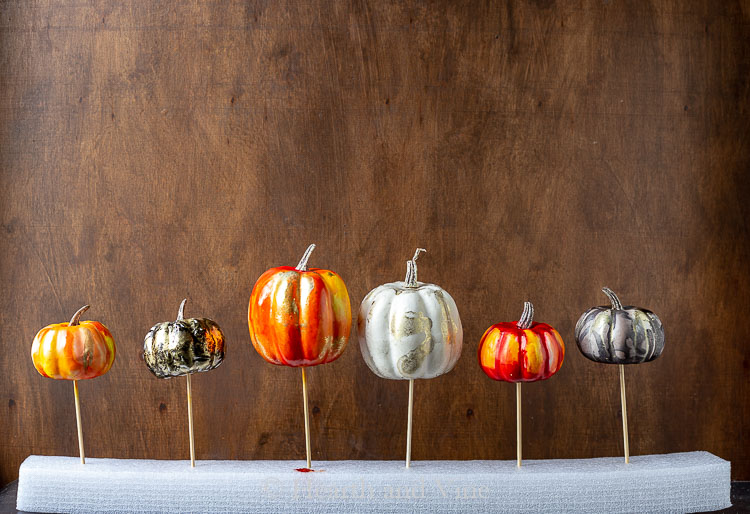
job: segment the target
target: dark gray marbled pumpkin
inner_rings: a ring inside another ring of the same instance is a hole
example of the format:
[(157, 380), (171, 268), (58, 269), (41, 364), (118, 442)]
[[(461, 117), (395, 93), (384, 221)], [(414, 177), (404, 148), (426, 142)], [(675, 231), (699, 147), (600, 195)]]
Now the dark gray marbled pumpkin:
[(153, 326), (145, 337), (143, 357), (150, 371), (159, 378), (169, 378), (213, 369), (219, 366), (223, 360), (225, 343), (222, 331), (214, 321), (206, 318), (183, 318), (183, 311), (186, 300), (182, 301), (176, 321), (160, 323)]
[(655, 314), (648, 310), (631, 306), (622, 306), (617, 296), (607, 287), (602, 290), (612, 301), (612, 307), (601, 306), (591, 308), (582, 315), (576, 324), (575, 335), (576, 342), (583, 355), (592, 361), (613, 364), (634, 364), (652, 361), (662, 353), (664, 346), (664, 331), (661, 321)]

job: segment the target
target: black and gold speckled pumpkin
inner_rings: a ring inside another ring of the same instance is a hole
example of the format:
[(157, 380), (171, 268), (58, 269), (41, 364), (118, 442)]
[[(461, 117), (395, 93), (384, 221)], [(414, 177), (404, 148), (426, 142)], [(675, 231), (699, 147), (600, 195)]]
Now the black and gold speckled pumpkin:
[(634, 364), (652, 361), (662, 353), (664, 346), (664, 330), (660, 319), (651, 311), (641, 308), (630, 306), (623, 307), (617, 295), (606, 287), (602, 290), (611, 300), (612, 307), (603, 306), (591, 308), (582, 315), (576, 324), (575, 335), (576, 342), (582, 354), (592, 361), (611, 364)]
[(160, 323), (153, 326), (145, 337), (143, 357), (150, 371), (159, 378), (168, 378), (211, 370), (219, 366), (224, 359), (225, 343), (224, 336), (217, 323), (207, 318), (183, 318), (183, 312), (186, 300), (181, 303), (176, 321)]

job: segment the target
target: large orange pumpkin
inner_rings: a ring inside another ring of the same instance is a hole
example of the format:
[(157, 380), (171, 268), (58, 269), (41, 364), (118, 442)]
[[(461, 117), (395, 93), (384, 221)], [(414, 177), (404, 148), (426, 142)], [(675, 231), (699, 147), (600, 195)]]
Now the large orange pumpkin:
[(33, 363), (38, 372), (43, 376), (55, 379), (76, 380), (95, 378), (108, 372), (114, 362), (116, 351), (115, 342), (107, 327), (97, 321), (79, 321), (80, 317), (90, 306), (84, 306), (75, 313), (69, 323), (52, 324), (40, 330), (34, 338), (31, 351)]
[(565, 348), (560, 334), (548, 324), (533, 322), (533, 305), (529, 302), (525, 302), (523, 315), (518, 322), (508, 322), (495, 324), (486, 331), (481, 340), (479, 347), (479, 362), (484, 372), (492, 379), (510, 382), (532, 382), (549, 378), (561, 368), (564, 357)]
[(351, 308), (348, 292), (342, 278), (333, 271), (307, 267), (307, 262), (315, 244), (309, 246), (296, 268), (285, 266), (269, 269), (257, 281), (252, 291), (248, 311), (248, 322), (252, 343), (260, 355), (269, 363), (294, 367), (324, 364), (337, 359), (343, 352), (347, 344), (351, 328)]

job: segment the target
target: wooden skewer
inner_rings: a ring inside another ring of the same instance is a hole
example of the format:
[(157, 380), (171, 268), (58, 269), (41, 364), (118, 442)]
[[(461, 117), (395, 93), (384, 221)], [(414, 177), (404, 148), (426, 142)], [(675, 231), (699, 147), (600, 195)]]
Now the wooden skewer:
[(517, 433), (517, 467), (521, 469), (522, 463), (522, 431), (521, 408), (521, 382), (517, 382), (516, 385), (516, 411), (517, 421), (516, 425)]
[(79, 452), (80, 456), (81, 464), (85, 464), (85, 455), (83, 439), (79, 396), (77, 380), (73, 380), (74, 389), (75, 407), (76, 413), (77, 429), (79, 448)]
[(406, 460), (406, 468), (410, 468), (411, 456), (411, 444), (412, 434), (413, 412), (413, 402), (414, 380), (410, 378), (409, 383), (408, 412), (407, 433)]
[(303, 393), (304, 413), (305, 434), (306, 454), (306, 465), (309, 470), (311, 467), (311, 452), (310, 435), (309, 424), (308, 403), (306, 382), (305, 367), (301, 367), (302, 375), (302, 385)]
[(195, 467), (195, 456), (194, 439), (193, 420), (192, 403), (191, 380), (191, 374), (188, 373), (186, 376), (187, 382), (187, 397), (188, 415), (190, 455), (191, 461), (191, 467)]
[(624, 365), (619, 364), (620, 372), (621, 404), (622, 410), (622, 417), (623, 437), (624, 447), (625, 463), (629, 464), (629, 450), (628, 431), (627, 416), (626, 393), (625, 386)]

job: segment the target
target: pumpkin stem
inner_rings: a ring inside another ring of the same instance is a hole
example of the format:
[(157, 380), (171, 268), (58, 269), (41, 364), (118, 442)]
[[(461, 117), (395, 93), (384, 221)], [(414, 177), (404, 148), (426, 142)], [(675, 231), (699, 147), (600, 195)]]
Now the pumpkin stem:
[(613, 309), (622, 311), (623, 307), (618, 297), (612, 290), (605, 286), (602, 290), (607, 296), (611, 302)]
[(413, 257), (411, 260), (407, 261), (407, 270), (406, 274), (405, 281), (407, 287), (417, 287), (417, 268), (416, 261), (421, 253), (424, 252), (426, 253), (426, 250), (422, 248), (417, 248)]
[(89, 304), (82, 307), (72, 316), (72, 317), (69, 323), (69, 326), (75, 326), (79, 324), (79, 321), (82, 314), (90, 308)]
[(534, 314), (534, 310), (533, 306), (531, 302), (526, 301), (524, 304), (524, 309), (520, 319), (517, 323), (517, 328), (524, 330), (530, 328), (532, 324)]
[(179, 321), (184, 319), (184, 307), (187, 301), (187, 299), (183, 299), (183, 300), (180, 305), (178, 312), (177, 319)]
[(312, 252), (316, 246), (315, 244), (310, 244), (296, 267), (296, 271), (307, 271), (307, 263)]

